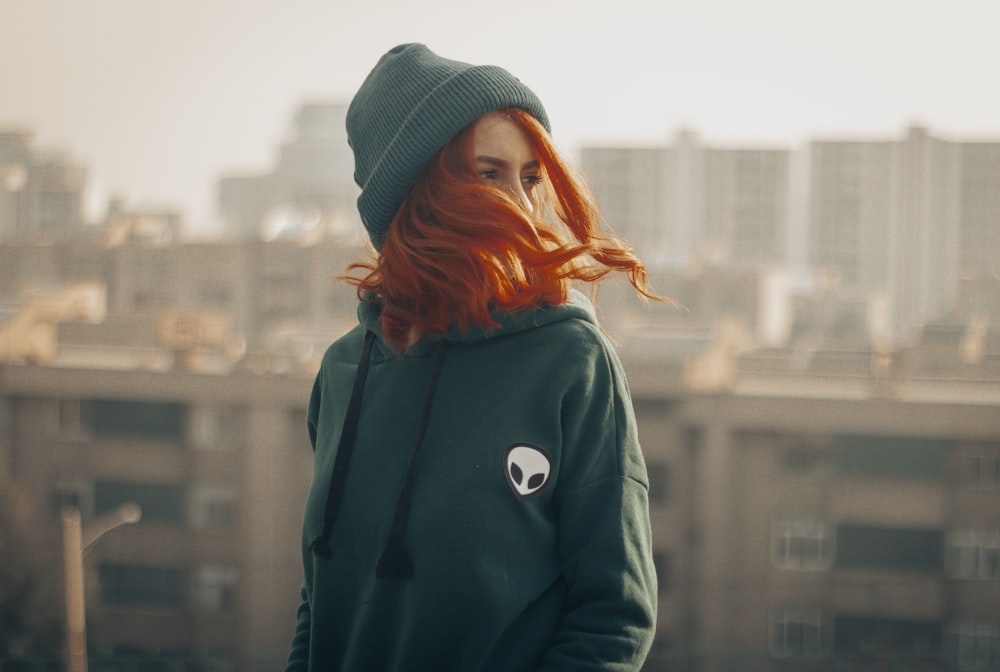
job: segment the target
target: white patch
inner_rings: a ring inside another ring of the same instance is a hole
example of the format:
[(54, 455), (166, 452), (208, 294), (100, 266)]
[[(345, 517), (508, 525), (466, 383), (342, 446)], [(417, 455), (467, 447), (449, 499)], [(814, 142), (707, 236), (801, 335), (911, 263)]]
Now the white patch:
[(510, 486), (519, 497), (524, 498), (534, 495), (544, 488), (548, 482), (551, 471), (551, 464), (549, 456), (540, 448), (525, 444), (513, 444), (507, 449), (505, 457), (505, 475)]

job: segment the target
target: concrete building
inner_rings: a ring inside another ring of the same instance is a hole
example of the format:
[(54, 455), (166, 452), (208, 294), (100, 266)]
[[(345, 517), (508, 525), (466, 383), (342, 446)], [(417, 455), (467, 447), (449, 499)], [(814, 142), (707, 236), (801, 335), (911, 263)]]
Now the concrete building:
[(902, 139), (868, 140), (835, 139), (810, 141), (803, 151), (706, 147), (692, 132), (680, 133), (672, 145), (651, 147), (584, 147), (580, 161), (611, 227), (629, 239), (652, 268), (673, 269), (704, 265), (753, 269), (784, 268), (797, 274), (798, 283), (830, 288), (844, 304), (860, 305), (883, 348), (905, 347), (916, 339), (923, 324), (956, 310), (962, 278), (994, 274), (1000, 249), (1000, 144), (987, 142), (943, 140), (920, 128), (911, 128)]
[(964, 275), (992, 274), (996, 272), (998, 252), (1000, 248), (1000, 142), (960, 142), (959, 147), (960, 182), (959, 186), (960, 202), (959, 209), (961, 238), (960, 263)]
[(46, 238), (52, 240), (64, 239), (79, 233), (83, 221), (82, 196), (86, 180), (86, 172), (82, 166), (57, 153), (39, 151), (33, 145), (34, 138), (30, 132), (0, 130), (0, 241)]
[(226, 223), (228, 235), (240, 238), (275, 238), (289, 235), (298, 236), (304, 231), (317, 230), (324, 234), (360, 233), (362, 229), (355, 213), (355, 201), (359, 192), (353, 181), (353, 155), (347, 142), (345, 122), (347, 106), (342, 104), (310, 103), (302, 106), (297, 112), (289, 139), (281, 145), (273, 168), (264, 175), (227, 175), (219, 180), (219, 203), (222, 216)]
[(720, 265), (740, 267), (763, 268), (786, 266), (788, 262), (789, 192), (789, 151), (773, 149), (712, 149), (704, 152), (703, 221), (695, 228), (703, 232), (704, 245)]
[[(943, 315), (955, 306), (961, 273), (963, 234), (984, 241), (983, 222), (991, 216), (975, 213), (993, 210), (987, 190), (977, 185), (990, 179), (989, 173), (977, 173), (989, 164), (969, 160), (969, 171), (963, 173), (959, 145), (932, 137), (924, 129), (914, 128), (900, 141), (817, 141), (810, 143), (810, 214), (811, 266), (821, 274), (832, 275), (842, 296), (870, 301), (873, 313), (883, 322), (883, 340), (895, 345), (909, 344), (925, 321)], [(963, 228), (961, 210), (968, 212), (968, 225)], [(969, 148), (966, 155), (977, 155)]]
[(669, 191), (670, 185), (667, 177), (672, 157), (669, 149), (653, 147), (638, 148), (586, 147), (581, 152), (581, 167), (594, 189), (607, 226), (626, 238), (653, 262), (660, 259), (676, 246), (670, 238), (669, 224), (671, 203)]
[(262, 376), (246, 371), (228, 376), (202, 375), (180, 371), (115, 371), (76, 368), (3, 365), (0, 375), (4, 419), (3, 460), (15, 479), (37, 498), (34, 522), (39, 548), (60, 548), (57, 511), (64, 502), (76, 502), (86, 521), (127, 501), (141, 505), (142, 523), (110, 532), (86, 558), (88, 573), (98, 585), (88, 596), (91, 656), (156, 656), (240, 658), (244, 669), (273, 669), (291, 635), (300, 576), (298, 564), (299, 517), (312, 462), (304, 421), (309, 382), (307, 376)]
[[(969, 364), (957, 343), (930, 343), (907, 362), (882, 362), (869, 350), (818, 351), (805, 361), (791, 348), (743, 348), (718, 342), (722, 329), (691, 345), (690, 334), (681, 328), (616, 334), (630, 381), (650, 478), (655, 555), (661, 590), (657, 642), (647, 670), (674, 669), (682, 663), (702, 669), (783, 670), (858, 656), (891, 657), (898, 668), (919, 669), (987, 669), (1000, 660), (1000, 340), (988, 337), (983, 357)], [(46, 365), (0, 364), (0, 418), (4, 419), (0, 457), (17, 480), (36, 496), (40, 548), (55, 545), (57, 505), (74, 500), (89, 517), (133, 500), (146, 511), (141, 523), (115, 530), (87, 556), (95, 583), (89, 602), (94, 656), (216, 657), (237, 669), (273, 668), (285, 653), (297, 598), (300, 509), (311, 471), (304, 412), (316, 360), (269, 368), (249, 354), (222, 373), (205, 373), (174, 352), (155, 367), (144, 353), (124, 350), (115, 370), (82, 366), (78, 355)]]
[[(896, 669), (990, 669), (1000, 663), (1000, 409), (1000, 347), (976, 365), (962, 364), (957, 346), (948, 352), (951, 368), (937, 366), (932, 378), (915, 364), (907, 372), (880, 368), (870, 353), (819, 352), (805, 368), (790, 351), (759, 350), (735, 356), (730, 375), (714, 388), (699, 391), (681, 383), (685, 374), (625, 342), (622, 346), (651, 477), (654, 535), (661, 570), (660, 635), (650, 669), (674, 669), (698, 657), (698, 669), (743, 670), (814, 669), (824, 661), (870, 655), (895, 659)], [(668, 334), (663, 334), (662, 351), (670, 349)]]
[(662, 147), (583, 147), (580, 166), (591, 183), (609, 225), (630, 240), (651, 267), (678, 268), (699, 261), (756, 268), (786, 264), (789, 217), (789, 151), (781, 149), (728, 149), (705, 146), (693, 132), (681, 131), (671, 145)]
[(294, 326), (304, 331), (329, 329), (343, 321), (342, 313), (353, 316), (354, 292), (347, 284), (333, 280), (352, 262), (367, 257), (367, 252), (353, 236), (321, 239), (293, 238), (272, 241), (254, 240), (195, 242), (127, 235), (56, 242), (23, 242), (0, 245), (0, 301), (17, 302), (22, 296), (58, 290), (66, 284), (79, 281), (99, 282), (106, 287), (108, 310), (114, 319), (148, 320), (163, 312), (190, 313), (213, 311), (226, 314), (236, 336), (245, 339), (251, 348), (281, 331), (287, 331)]

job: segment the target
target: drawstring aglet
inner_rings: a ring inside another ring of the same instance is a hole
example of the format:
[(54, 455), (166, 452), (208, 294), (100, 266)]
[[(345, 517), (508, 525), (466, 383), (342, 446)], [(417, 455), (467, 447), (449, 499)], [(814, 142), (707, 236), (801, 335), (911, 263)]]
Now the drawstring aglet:
[(310, 546), (313, 555), (321, 559), (328, 560), (332, 559), (332, 552), (329, 545), (328, 540), (321, 535), (313, 540)]

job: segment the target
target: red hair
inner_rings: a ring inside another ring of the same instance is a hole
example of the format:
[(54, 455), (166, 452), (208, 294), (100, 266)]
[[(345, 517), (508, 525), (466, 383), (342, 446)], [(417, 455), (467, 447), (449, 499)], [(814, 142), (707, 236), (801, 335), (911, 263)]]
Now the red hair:
[(421, 173), (391, 222), (377, 260), (351, 264), (347, 271), (364, 270), (365, 277), (345, 276), (341, 278), (356, 286), (360, 300), (382, 304), (381, 329), (387, 342), (401, 350), (406, 346), (411, 329), (421, 333), (447, 333), (452, 324), (464, 331), (474, 324), (487, 330), (499, 326), (490, 314), (495, 310), (514, 311), (566, 302), (571, 280), (597, 282), (613, 271), (624, 272), (641, 296), (658, 299), (650, 290), (645, 267), (625, 241), (601, 230), (599, 211), (592, 193), (558, 153), (544, 128), (531, 114), (515, 108), (501, 111), (524, 129), (541, 166), (542, 181), (533, 189), (534, 214), (527, 212), (509, 192), (478, 177), (473, 159), (472, 124), (447, 143)]

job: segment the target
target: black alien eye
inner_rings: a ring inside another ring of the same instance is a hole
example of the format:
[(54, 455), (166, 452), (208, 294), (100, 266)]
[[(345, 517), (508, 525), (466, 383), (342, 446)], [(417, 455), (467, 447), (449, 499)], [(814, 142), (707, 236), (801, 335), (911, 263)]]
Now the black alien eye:
[(519, 485), (522, 483), (523, 477), (523, 472), (516, 463), (511, 463), (510, 467), (510, 471), (511, 475), (515, 482)]

